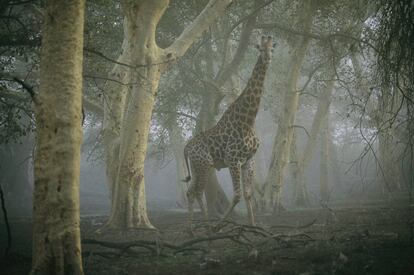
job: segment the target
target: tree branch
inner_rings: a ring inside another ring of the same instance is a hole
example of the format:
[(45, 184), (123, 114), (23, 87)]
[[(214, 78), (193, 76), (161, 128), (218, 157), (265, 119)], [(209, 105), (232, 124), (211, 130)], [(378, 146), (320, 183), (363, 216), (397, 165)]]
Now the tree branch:
[(18, 101), (22, 101), (29, 100), (29, 98), (27, 95), (20, 93), (17, 92), (19, 91), (11, 91), (5, 88), (0, 86), (0, 97), (6, 98)]
[(123, 66), (125, 66), (129, 68), (134, 68), (136, 67), (129, 64), (123, 63), (111, 58), (104, 54), (103, 53), (91, 48), (84, 47), (83, 50), (86, 52), (91, 53), (104, 59), (113, 63)]
[(300, 125), (292, 125), (289, 127), (295, 128), (299, 128), (304, 130), (308, 137), (310, 137), (309, 133), (305, 127)]
[(257, 9), (249, 15), (241, 33), (240, 37), (240, 41), (235, 54), (231, 62), (226, 66), (222, 65), (220, 70), (215, 78), (215, 80), (218, 84), (219, 87), (223, 85), (225, 81), (231, 77), (232, 75), (238, 68), (247, 49), (250, 36), (255, 25), (256, 19)]
[(32, 99), (33, 100), (35, 96), (35, 91), (34, 93), (33, 87), (30, 86), (22, 80), (16, 77), (13, 77), (13, 80), (21, 85), (30, 95)]
[(100, 116), (102, 116), (104, 115), (104, 111), (103, 107), (98, 104), (99, 103), (93, 102), (93, 101), (89, 99), (84, 95), (83, 98), (83, 105), (87, 110), (92, 112)]
[(256, 24), (256, 28), (261, 29), (277, 29), (290, 34), (303, 36), (306, 37), (313, 39), (325, 41), (331, 39), (335, 37), (339, 37), (354, 41), (360, 43), (365, 44), (371, 48), (378, 53), (378, 49), (376, 47), (366, 40), (355, 37), (350, 34), (341, 32), (324, 35), (300, 31), (294, 29), (283, 25), (278, 23), (262, 23), (260, 24)]
[(210, 0), (209, 2), (203, 10), (197, 17), (190, 26), (186, 28), (178, 38), (174, 41), (172, 45), (163, 50), (162, 59), (166, 61), (171, 61), (176, 59), (184, 55), (188, 48), (192, 45), (194, 41), (201, 37), (203, 32), (207, 29), (210, 24), (218, 18), (218, 16), (222, 14), (226, 8), (233, 0)]

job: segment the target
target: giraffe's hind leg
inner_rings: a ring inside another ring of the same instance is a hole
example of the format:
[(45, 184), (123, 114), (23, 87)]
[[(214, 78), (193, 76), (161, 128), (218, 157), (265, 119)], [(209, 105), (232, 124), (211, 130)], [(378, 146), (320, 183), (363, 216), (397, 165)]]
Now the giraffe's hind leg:
[(204, 219), (208, 226), (209, 231), (211, 231), (211, 228), (209, 220), (208, 211), (203, 201), (203, 192), (199, 194), (198, 193), (196, 197), (200, 208), (203, 215)]
[(233, 192), (234, 192), (232, 201), (222, 218), (221, 221), (224, 221), (230, 214), (233, 210), (234, 208), (240, 200), (241, 196), (240, 183), (241, 175), (240, 171), (241, 172), (240, 164), (236, 164), (229, 166), (229, 168), (233, 184)]
[(208, 223), (208, 213), (203, 201), (202, 197), (204, 192), (204, 189), (208, 179), (207, 176), (207, 167), (203, 164), (193, 163), (192, 166), (193, 181), (188, 190), (187, 194), (189, 210), (189, 219), (190, 231), (192, 231), (193, 213), (193, 205), (196, 199), (205, 219)]
[(242, 167), (242, 171), (243, 191), (243, 195), (245, 200), (248, 216), (249, 222), (251, 225), (255, 225), (255, 222), (253, 208), (252, 204), (253, 184), (253, 172), (254, 162), (253, 158), (250, 158)]

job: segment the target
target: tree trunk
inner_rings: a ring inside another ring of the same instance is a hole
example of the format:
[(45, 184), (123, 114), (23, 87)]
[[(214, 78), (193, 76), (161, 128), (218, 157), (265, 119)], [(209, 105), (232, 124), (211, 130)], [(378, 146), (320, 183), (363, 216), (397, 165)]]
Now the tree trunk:
[(33, 203), (33, 254), (31, 274), (83, 274), (80, 241), (79, 193), (80, 149), (82, 138), (81, 122), (82, 118), (81, 104), (82, 96), (82, 65), (84, 1), (80, 0), (67, 2), (50, 0), (46, 2), (46, 8), (42, 38), (41, 66), (40, 77), (40, 94), (35, 98), (36, 110), (37, 135), (34, 168), (35, 183)]
[[(400, 172), (396, 164), (395, 158), (396, 159), (394, 150), (396, 146), (395, 141), (393, 141), (394, 134), (393, 117), (397, 111), (399, 104), (399, 98), (395, 92), (395, 89), (391, 89), (390, 87), (382, 87), (381, 94), (379, 97), (377, 106), (372, 106), (374, 105), (372, 101), (368, 101), (365, 108), (367, 114), (371, 117), (374, 122), (373, 126), (377, 128), (378, 132), (379, 165), (379, 167), (384, 185), (388, 191), (392, 191), (401, 189), (400, 178)], [(363, 75), (363, 71), (360, 64), (358, 57), (355, 51), (351, 51), (351, 59), (358, 85), (364, 97), (369, 97), (369, 84)]]
[[(266, 205), (271, 205), (274, 211), (278, 211), (279, 209), (283, 209), (281, 202), (282, 187), (284, 182), (285, 171), (286, 165), (289, 161), (289, 156), (294, 128), (293, 127), (296, 117), (296, 113), (298, 108), (299, 96), (297, 84), (300, 76), (300, 70), (304, 61), (308, 46), (310, 41), (310, 37), (303, 36), (294, 52), (290, 68), (290, 71), (284, 98), (284, 106), (280, 113), (277, 132), (274, 141), (271, 162), (268, 172), (267, 178), (264, 186), (266, 197), (265, 196)], [(305, 33), (310, 31), (312, 24), (314, 9), (312, 1), (307, 1), (302, 10), (303, 14), (299, 17)]]
[[(251, 15), (244, 25), (240, 37), (240, 42), (238, 47), (234, 54), (233, 58), (229, 64), (222, 64), (216, 76), (212, 78), (214, 69), (212, 49), (212, 45), (209, 43), (210, 56), (207, 56), (206, 60), (207, 66), (207, 75), (216, 86), (213, 87), (214, 91), (206, 90), (203, 96), (202, 105), (197, 121), (195, 132), (198, 133), (206, 130), (212, 127), (217, 123), (216, 118), (219, 113), (219, 106), (224, 97), (219, 91), (232, 76), (237, 70), (242, 60), (247, 48), (250, 36), (256, 20), (256, 15)], [(224, 191), (219, 183), (214, 169), (210, 169), (208, 173), (208, 183), (205, 189), (205, 194), (208, 212), (212, 215), (223, 214), (228, 207), (230, 203)], [(226, 48), (227, 43), (223, 43), (222, 51), (231, 53), (231, 49)], [(237, 89), (237, 83), (232, 81), (233, 88)], [(221, 37), (224, 34), (220, 33), (217, 37)], [(219, 62), (224, 62), (224, 60), (220, 60)], [(240, 94), (240, 88), (238, 92)]]
[[(214, 169), (210, 169), (208, 172), (208, 183), (205, 189), (205, 196), (207, 205), (208, 213), (213, 216), (219, 214), (223, 214), (229, 205), (229, 201), (224, 191), (219, 183), (217, 176)], [(217, 99), (220, 95), (213, 93), (205, 93), (205, 96), (203, 96), (202, 107), (199, 114), (197, 118), (195, 134), (206, 130), (214, 126), (216, 122), (215, 118), (218, 113), (218, 108), (221, 101)]]
[(321, 203), (324, 204), (328, 203), (329, 199), (328, 178), (328, 174), (329, 152), (329, 115), (325, 115), (323, 119), (322, 125), (321, 136), (321, 145), (320, 168), (320, 195)]
[(32, 199), (33, 189), (32, 174), (33, 170), (32, 165), (32, 155), (34, 144), (34, 139), (32, 135), (27, 136), (29, 137), (21, 137), (19, 143), (15, 142), (11, 142), (1, 145), (0, 146), (0, 182), (2, 185), (8, 207), (8, 214), (11, 216), (30, 216), (32, 209)]
[(131, 70), (129, 80), (129, 95), (121, 127), (119, 155), (119, 165), (116, 178), (116, 183), (113, 189), (113, 200), (111, 214), (107, 225), (112, 228), (124, 229), (145, 228), (153, 228), (147, 215), (144, 176), (144, 167), (151, 116), (161, 73), (161, 65), (152, 65), (158, 63), (158, 48), (155, 41), (155, 29), (168, 4), (168, 1), (144, 1), (139, 4), (132, 1), (122, 1), (125, 20), (126, 30), (124, 34), (128, 45), (130, 64), (136, 68)]
[(167, 49), (160, 49), (156, 43), (156, 28), (158, 23), (169, 3), (169, 0), (149, 0), (137, 2), (130, 0), (121, 1), (125, 17), (124, 21), (125, 27), (124, 35), (126, 40), (129, 57), (130, 71), (129, 75), (127, 101), (124, 111), (120, 131), (119, 163), (115, 183), (113, 187), (111, 215), (107, 223), (107, 228), (114, 228), (124, 230), (138, 228), (153, 228), (148, 218), (146, 206), (144, 175), (144, 166), (151, 118), (159, 82), (162, 71), (166, 69), (167, 64), (181, 57), (196, 39), (200, 37), (205, 29), (220, 15), (231, 1), (218, 1), (211, 0), (200, 14)]
[[(305, 178), (305, 170), (311, 159), (313, 155), (313, 150), (315, 147), (318, 134), (321, 132), (321, 127), (326, 116), (328, 116), (328, 112), (331, 100), (331, 97), (335, 82), (336, 81), (330, 80), (327, 84), (324, 91), (319, 98), (319, 103), (313, 120), (309, 137), (302, 155), (298, 160), (298, 186), (302, 191), (297, 193), (296, 202), (297, 206), (308, 206), (309, 202), (307, 195), (306, 185)], [(322, 144), (323, 147), (326, 144)]]
[(398, 98), (396, 94), (391, 91), (388, 87), (384, 87), (380, 96), (379, 99), (376, 122), (377, 126), (378, 134), (379, 161), (382, 178), (384, 185), (389, 192), (391, 191), (401, 190), (401, 182), (400, 184), (401, 177), (396, 155), (397, 151), (397, 142), (395, 138), (393, 119), (394, 114), (397, 112), (398, 106)]
[[(129, 68), (120, 64), (116, 64), (110, 72), (109, 77), (111, 80), (106, 83), (104, 90), (104, 94), (105, 98), (104, 103), (103, 138), (103, 144), (106, 168), (107, 183), (110, 191), (111, 196), (113, 193), (114, 184), (117, 175), (119, 160), (120, 132), (120, 128), (125, 108), (125, 103), (128, 90), (127, 85), (129, 73)], [(128, 63), (130, 50), (127, 48), (128, 42), (125, 35), (122, 47), (122, 51), (117, 60), (120, 63)], [(125, 28), (128, 26), (125, 22), (124, 27), (124, 32), (126, 32)]]
[(176, 181), (177, 193), (178, 197), (177, 203), (181, 208), (186, 208), (187, 203), (187, 199), (186, 192), (188, 188), (187, 183), (183, 180), (185, 179), (187, 170), (185, 169), (184, 152), (185, 141), (182, 135), (181, 130), (177, 122), (177, 115), (175, 110), (172, 110), (168, 118), (165, 126), (169, 134), (170, 141), (176, 165)]
[(344, 174), (341, 170), (340, 161), (339, 163), (337, 148), (333, 141), (333, 135), (331, 130), (329, 129), (328, 135), (328, 140), (329, 146), (328, 150), (330, 155), (329, 154), (330, 165), (332, 170), (333, 178), (334, 183), (335, 181), (335, 186), (337, 190), (341, 193), (345, 192), (345, 187), (343, 183), (342, 175)]
[(295, 199), (300, 196), (297, 193), (302, 191), (299, 185), (298, 184), (298, 168), (297, 143), (297, 135), (295, 130), (292, 137), (290, 156), (291, 171), (293, 186), (293, 198)]

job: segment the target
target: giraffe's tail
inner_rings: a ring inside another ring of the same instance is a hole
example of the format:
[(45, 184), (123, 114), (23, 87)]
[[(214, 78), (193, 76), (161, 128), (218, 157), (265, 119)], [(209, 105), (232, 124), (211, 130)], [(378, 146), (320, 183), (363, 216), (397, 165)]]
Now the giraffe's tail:
[(184, 157), (187, 170), (188, 174), (188, 176), (184, 179), (181, 181), (185, 182), (189, 182), (191, 179), (191, 174), (189, 166), (188, 156), (186, 148), (184, 148)]

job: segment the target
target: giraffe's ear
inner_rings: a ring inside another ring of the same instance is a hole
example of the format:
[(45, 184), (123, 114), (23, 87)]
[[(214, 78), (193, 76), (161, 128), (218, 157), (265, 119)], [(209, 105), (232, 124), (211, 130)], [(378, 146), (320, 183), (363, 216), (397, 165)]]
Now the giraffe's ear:
[(257, 44), (255, 45), (256, 49), (260, 50), (260, 46), (261, 45)]
[(274, 49), (276, 47), (276, 43), (273, 43), (272, 46)]

